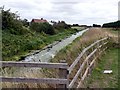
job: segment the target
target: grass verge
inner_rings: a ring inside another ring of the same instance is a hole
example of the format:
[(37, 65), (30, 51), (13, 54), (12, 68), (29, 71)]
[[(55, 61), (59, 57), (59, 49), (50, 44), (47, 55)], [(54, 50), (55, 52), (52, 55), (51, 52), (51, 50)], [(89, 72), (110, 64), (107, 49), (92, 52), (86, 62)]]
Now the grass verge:
[[(111, 48), (106, 51), (106, 55), (103, 56), (97, 63), (97, 65), (93, 71), (91, 75), (88, 79), (86, 83), (85, 87), (96, 88), (118, 88), (118, 48)], [(104, 74), (103, 71), (105, 70), (110, 70), (114, 71), (110, 74)], [(119, 49), (120, 51), (120, 48)]]
[(108, 36), (112, 37), (114, 43), (115, 42), (118, 40), (113, 36), (118, 36), (116, 34), (112, 33), (108, 29), (96, 28), (98, 29), (94, 28), (91, 28), (90, 30), (85, 33), (80, 37), (79, 37), (72, 42), (74, 43), (72, 43), (61, 50), (55, 57), (55, 58), (50, 61), (53, 62), (61, 62), (58, 60), (67, 60), (65, 61), (69, 63), (69, 66), (73, 61), (77, 57), (80, 52), (81, 54), (81, 52), (83, 49), (84, 48), (88, 46), (97, 40)]

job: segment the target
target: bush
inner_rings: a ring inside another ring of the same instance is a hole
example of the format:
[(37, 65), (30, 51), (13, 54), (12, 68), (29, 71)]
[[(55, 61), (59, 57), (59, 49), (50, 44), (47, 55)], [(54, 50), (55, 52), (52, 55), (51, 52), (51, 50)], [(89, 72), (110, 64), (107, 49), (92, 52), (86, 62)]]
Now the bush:
[(51, 35), (55, 34), (55, 29), (54, 31), (53, 26), (48, 23), (44, 23), (45, 27), (45, 30), (43, 32), (47, 33), (45, 34), (50, 34)]
[(55, 31), (52, 26), (48, 23), (31, 23), (30, 29), (34, 31), (42, 33), (43, 32), (47, 34), (53, 35), (54, 33), (55, 35)]
[(19, 18), (19, 16), (17, 14), (10, 12), (10, 9), (5, 11), (6, 10), (2, 9), (2, 30), (9, 32), (12, 34), (18, 35), (25, 34), (27, 32), (26, 29), (23, 28), (23, 24)]
[(54, 23), (53, 27), (56, 29), (62, 30), (60, 29), (67, 29), (71, 27), (64, 22), (66, 21), (59, 21), (58, 23)]

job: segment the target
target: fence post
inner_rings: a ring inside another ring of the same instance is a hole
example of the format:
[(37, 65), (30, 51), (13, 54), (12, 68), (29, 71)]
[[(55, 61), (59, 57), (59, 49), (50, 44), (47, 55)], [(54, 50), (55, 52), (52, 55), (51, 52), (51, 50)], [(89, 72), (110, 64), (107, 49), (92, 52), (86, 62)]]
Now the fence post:
[(96, 46), (97, 49), (96, 54), (96, 55), (98, 58), (99, 60), (100, 51), (100, 47), (99, 49), (100, 43), (99, 41)]
[[(68, 71), (69, 70), (65, 69), (60, 68), (59, 70), (59, 74), (58, 72), (59, 76), (58, 74), (59, 78), (66, 79), (68, 80), (68, 83), (66, 84), (59, 84), (58, 83), (57, 88), (67, 88), (69, 82), (68, 75)], [(64, 60), (60, 60), (60, 63), (66, 63), (66, 61)]]
[[(106, 44), (102, 46), (104, 47), (102, 49), (103, 51), (106, 47)], [(104, 39), (103, 44), (107, 42), (108, 40), (109, 39), (105, 40)], [(105, 51), (101, 52), (105, 55), (106, 54)]]

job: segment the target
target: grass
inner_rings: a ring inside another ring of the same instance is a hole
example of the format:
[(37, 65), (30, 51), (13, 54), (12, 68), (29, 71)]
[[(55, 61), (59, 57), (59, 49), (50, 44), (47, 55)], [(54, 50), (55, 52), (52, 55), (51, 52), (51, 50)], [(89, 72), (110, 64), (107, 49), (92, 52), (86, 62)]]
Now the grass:
[[(64, 48), (57, 54), (53, 60), (50, 61), (55, 62), (59, 62), (59, 60), (67, 60), (65, 61), (69, 63), (69, 66), (73, 61), (77, 57), (80, 52), (81, 54), (81, 50), (97, 40), (110, 35), (114, 35), (114, 34), (107, 30), (103, 29), (99, 29), (91, 28), (90, 30), (83, 34), (83, 36), (79, 37), (73, 41), (74, 42)], [(116, 40), (115, 38), (114, 40)]]
[(54, 35), (49, 35), (42, 33), (36, 33), (31, 31), (30, 33), (23, 35), (14, 35), (4, 31), (2, 33), (2, 53), (3, 61), (13, 61), (11, 60), (17, 61), (22, 57), (26, 56), (29, 53), (33, 50), (38, 50), (39, 48), (39, 50), (48, 45), (49, 44), (54, 43), (52, 42), (57, 41), (63, 39), (68, 36), (69, 36), (74, 33), (77, 32), (76, 30), (72, 29), (65, 29), (67, 30), (63, 30), (58, 33)]
[[(92, 29), (83, 34), (84, 35), (80, 37), (73, 41), (74, 42), (63, 49), (56, 55), (54, 59), (51, 60), (51, 62), (60, 62), (60, 60), (66, 60), (67, 64), (68, 62), (69, 67), (78, 56), (84, 48), (88, 46), (92, 43), (99, 39), (103, 38), (107, 36), (110, 36), (112, 39), (112, 44), (113, 42), (116, 43), (118, 39), (117, 34), (113, 33), (107, 29), (100, 29), (92, 28)], [(73, 71), (71, 75), (69, 75), (71, 79), (72, 78), (75, 76), (75, 75), (78, 69), (78, 67), (76, 66)], [(51, 72), (53, 72), (52, 70)], [(48, 75), (49, 77), (49, 74)]]
[[(110, 49), (106, 51), (106, 55), (105, 55), (98, 61), (97, 65), (93, 71), (91, 75), (88, 79), (87, 83), (86, 83), (85, 87), (96, 88), (118, 88), (118, 49), (116, 48), (110, 48)], [(105, 70), (111, 70), (114, 72), (111, 74), (104, 74), (103, 71)]]
[[(93, 28), (91, 30), (86, 32), (87, 33), (82, 34), (84, 35), (80, 37), (73, 41), (73, 43), (72, 43), (63, 49), (56, 55), (54, 59), (51, 60), (51, 62), (59, 62), (59, 60), (66, 60), (66, 61), (70, 66), (71, 64), (81, 52), (84, 47), (86, 47), (97, 40), (101, 38), (105, 37), (109, 35), (111, 36), (116, 36), (115, 34), (110, 32), (109, 30), (103, 29), (97, 29), (97, 30)], [(46, 78), (51, 77), (57, 77), (57, 71), (53, 70), (45, 69), (41, 70), (37, 69), (38, 70), (33, 69), (33, 70), (28, 69), (24, 71), (23, 72), (22, 68), (20, 72), (17, 68), (16, 71), (18, 72), (14, 74), (14, 76), (27, 77), (37, 77), (35, 78), (48, 77)], [(3, 83), (3, 87), (16, 87), (16, 88), (20, 87), (35, 88), (47, 88), (54, 87), (54, 85), (49, 86), (51, 85), (39, 84), (35, 84), (19, 83)], [(71, 76), (70, 74), (70, 78), (74, 78), (73, 77), (76, 73), (75, 74), (76, 70), (76, 67), (74, 71), (72, 74)], [(113, 42), (117, 41), (115, 40), (117, 39), (113, 39)], [(113, 38), (115, 37), (111, 37)], [(98, 69), (99, 71), (99, 68)]]
[(85, 27), (74, 26), (70, 28), (76, 29), (80, 29)]

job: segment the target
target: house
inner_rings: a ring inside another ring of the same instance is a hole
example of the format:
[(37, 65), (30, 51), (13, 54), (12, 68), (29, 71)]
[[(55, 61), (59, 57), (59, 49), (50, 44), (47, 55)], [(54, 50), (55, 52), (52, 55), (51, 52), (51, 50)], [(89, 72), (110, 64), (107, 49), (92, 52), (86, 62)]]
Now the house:
[(34, 23), (32, 22), (37, 23), (43, 23), (48, 21), (42, 18), (40, 19), (32, 19), (31, 23)]

